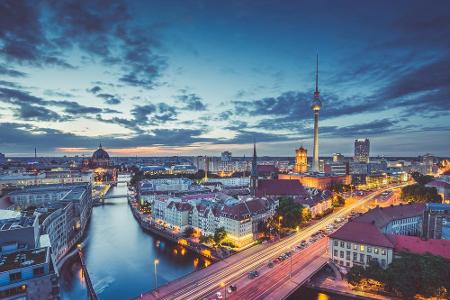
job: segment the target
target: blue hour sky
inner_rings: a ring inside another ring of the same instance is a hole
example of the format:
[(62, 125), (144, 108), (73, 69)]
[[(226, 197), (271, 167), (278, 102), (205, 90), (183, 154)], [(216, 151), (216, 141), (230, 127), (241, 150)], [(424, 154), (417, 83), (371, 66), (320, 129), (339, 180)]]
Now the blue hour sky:
[(296, 147), (303, 145), (312, 153), (312, 114), (310, 106), (314, 89), (315, 55), (319, 54), (319, 88), (323, 105), (320, 115), (320, 155), (328, 155), (336, 151), (351, 155), (354, 138), (370, 138), (372, 155), (414, 156), (428, 152), (447, 157), (450, 146), (450, 2), (444, 1), (386, 1), (96, 1), (28, 1), (0, 1), (0, 151), (11, 156), (30, 156), (36, 147), (41, 155), (64, 155), (89, 154), (101, 142), (111, 155), (132, 156), (217, 154), (226, 149), (237, 155), (250, 154), (252, 139), (257, 141), (259, 155), (292, 156)]

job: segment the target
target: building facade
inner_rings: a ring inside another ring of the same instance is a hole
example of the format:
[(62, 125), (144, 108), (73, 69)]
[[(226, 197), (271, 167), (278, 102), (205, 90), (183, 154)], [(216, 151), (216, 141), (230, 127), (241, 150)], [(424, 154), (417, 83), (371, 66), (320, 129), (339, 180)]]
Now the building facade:
[(356, 139), (354, 143), (354, 161), (356, 162), (365, 163), (369, 163), (370, 149), (370, 143), (369, 139), (365, 138), (367, 139)]
[(308, 171), (307, 156), (307, 151), (305, 148), (301, 147), (297, 149), (296, 150), (296, 155), (295, 159), (294, 172), (299, 173), (305, 173)]

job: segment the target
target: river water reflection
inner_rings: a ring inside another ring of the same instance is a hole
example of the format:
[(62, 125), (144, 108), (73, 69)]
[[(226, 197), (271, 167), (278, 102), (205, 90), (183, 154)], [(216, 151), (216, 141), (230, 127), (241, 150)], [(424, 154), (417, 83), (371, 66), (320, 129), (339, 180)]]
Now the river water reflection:
[[(196, 254), (175, 244), (143, 231), (134, 218), (128, 205), (126, 197), (107, 200), (104, 206), (94, 207), (87, 235), (86, 244), (83, 250), (88, 270), (95, 289), (100, 299), (128, 299), (139, 296), (143, 292), (155, 288), (155, 277), (154, 260), (158, 259), (157, 271), (158, 285), (161, 285), (185, 275), (210, 263), (210, 262)], [(85, 285), (80, 268), (79, 262), (75, 257), (65, 264), (61, 272), (61, 287), (63, 299), (86, 299), (87, 295)], [(125, 184), (120, 183), (110, 191), (114, 194), (126, 194), (127, 188)]]

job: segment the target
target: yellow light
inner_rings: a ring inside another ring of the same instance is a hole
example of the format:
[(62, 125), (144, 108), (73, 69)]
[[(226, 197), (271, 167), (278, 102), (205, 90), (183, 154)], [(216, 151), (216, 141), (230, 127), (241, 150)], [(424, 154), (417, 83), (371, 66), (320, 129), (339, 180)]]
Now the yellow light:
[(155, 265), (159, 264), (159, 260), (157, 259), (155, 259), (154, 262)]
[(224, 288), (225, 287), (225, 283), (223, 282), (221, 282), (220, 285), (220, 287)]
[(178, 242), (179, 245), (187, 246), (188, 244), (187, 240), (183, 239), (180, 239)]

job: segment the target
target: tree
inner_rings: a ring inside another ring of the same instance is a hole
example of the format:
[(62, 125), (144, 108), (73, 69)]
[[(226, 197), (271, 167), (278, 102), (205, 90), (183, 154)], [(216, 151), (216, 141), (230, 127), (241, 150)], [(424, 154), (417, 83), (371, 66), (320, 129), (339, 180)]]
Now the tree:
[(308, 222), (310, 221), (312, 217), (311, 210), (309, 208), (305, 207), (303, 207), (301, 211), (301, 221), (303, 224)]
[(183, 233), (184, 237), (191, 237), (194, 233), (194, 231), (195, 233), (194, 228), (193, 228), (189, 226), (185, 228)]
[(404, 201), (411, 203), (426, 203), (430, 202), (434, 203), (438, 203), (442, 202), (441, 196), (437, 193), (437, 189), (433, 187), (426, 187), (422, 185), (418, 184), (412, 184), (414, 185), (409, 185), (402, 188), (400, 198)]
[(430, 182), (434, 180), (434, 177), (430, 175), (424, 175), (418, 172), (415, 172), (411, 173), (411, 176), (417, 183), (421, 185), (425, 185)]
[(210, 244), (214, 241), (211, 235), (201, 235), (199, 238), (200, 243)]
[(281, 215), (281, 226), (289, 228), (295, 228), (300, 225), (301, 221), (301, 211), (303, 206), (297, 203), (296, 204), (292, 198), (285, 197), (281, 197), (283, 198), (279, 198), (279, 206), (277, 210), (277, 214), (276, 214), (274, 219), (278, 221)]
[(217, 227), (214, 233), (213, 239), (216, 245), (220, 245), (221, 242), (226, 238), (227, 234), (224, 227), (219, 227), (218, 229)]
[(345, 199), (340, 195), (335, 194), (332, 199), (332, 205), (335, 207), (340, 207), (345, 205)]
[(358, 286), (364, 276), (365, 271), (364, 267), (358, 265), (354, 265), (348, 272), (346, 275), (346, 277), (349, 283), (356, 286), (357, 284)]

